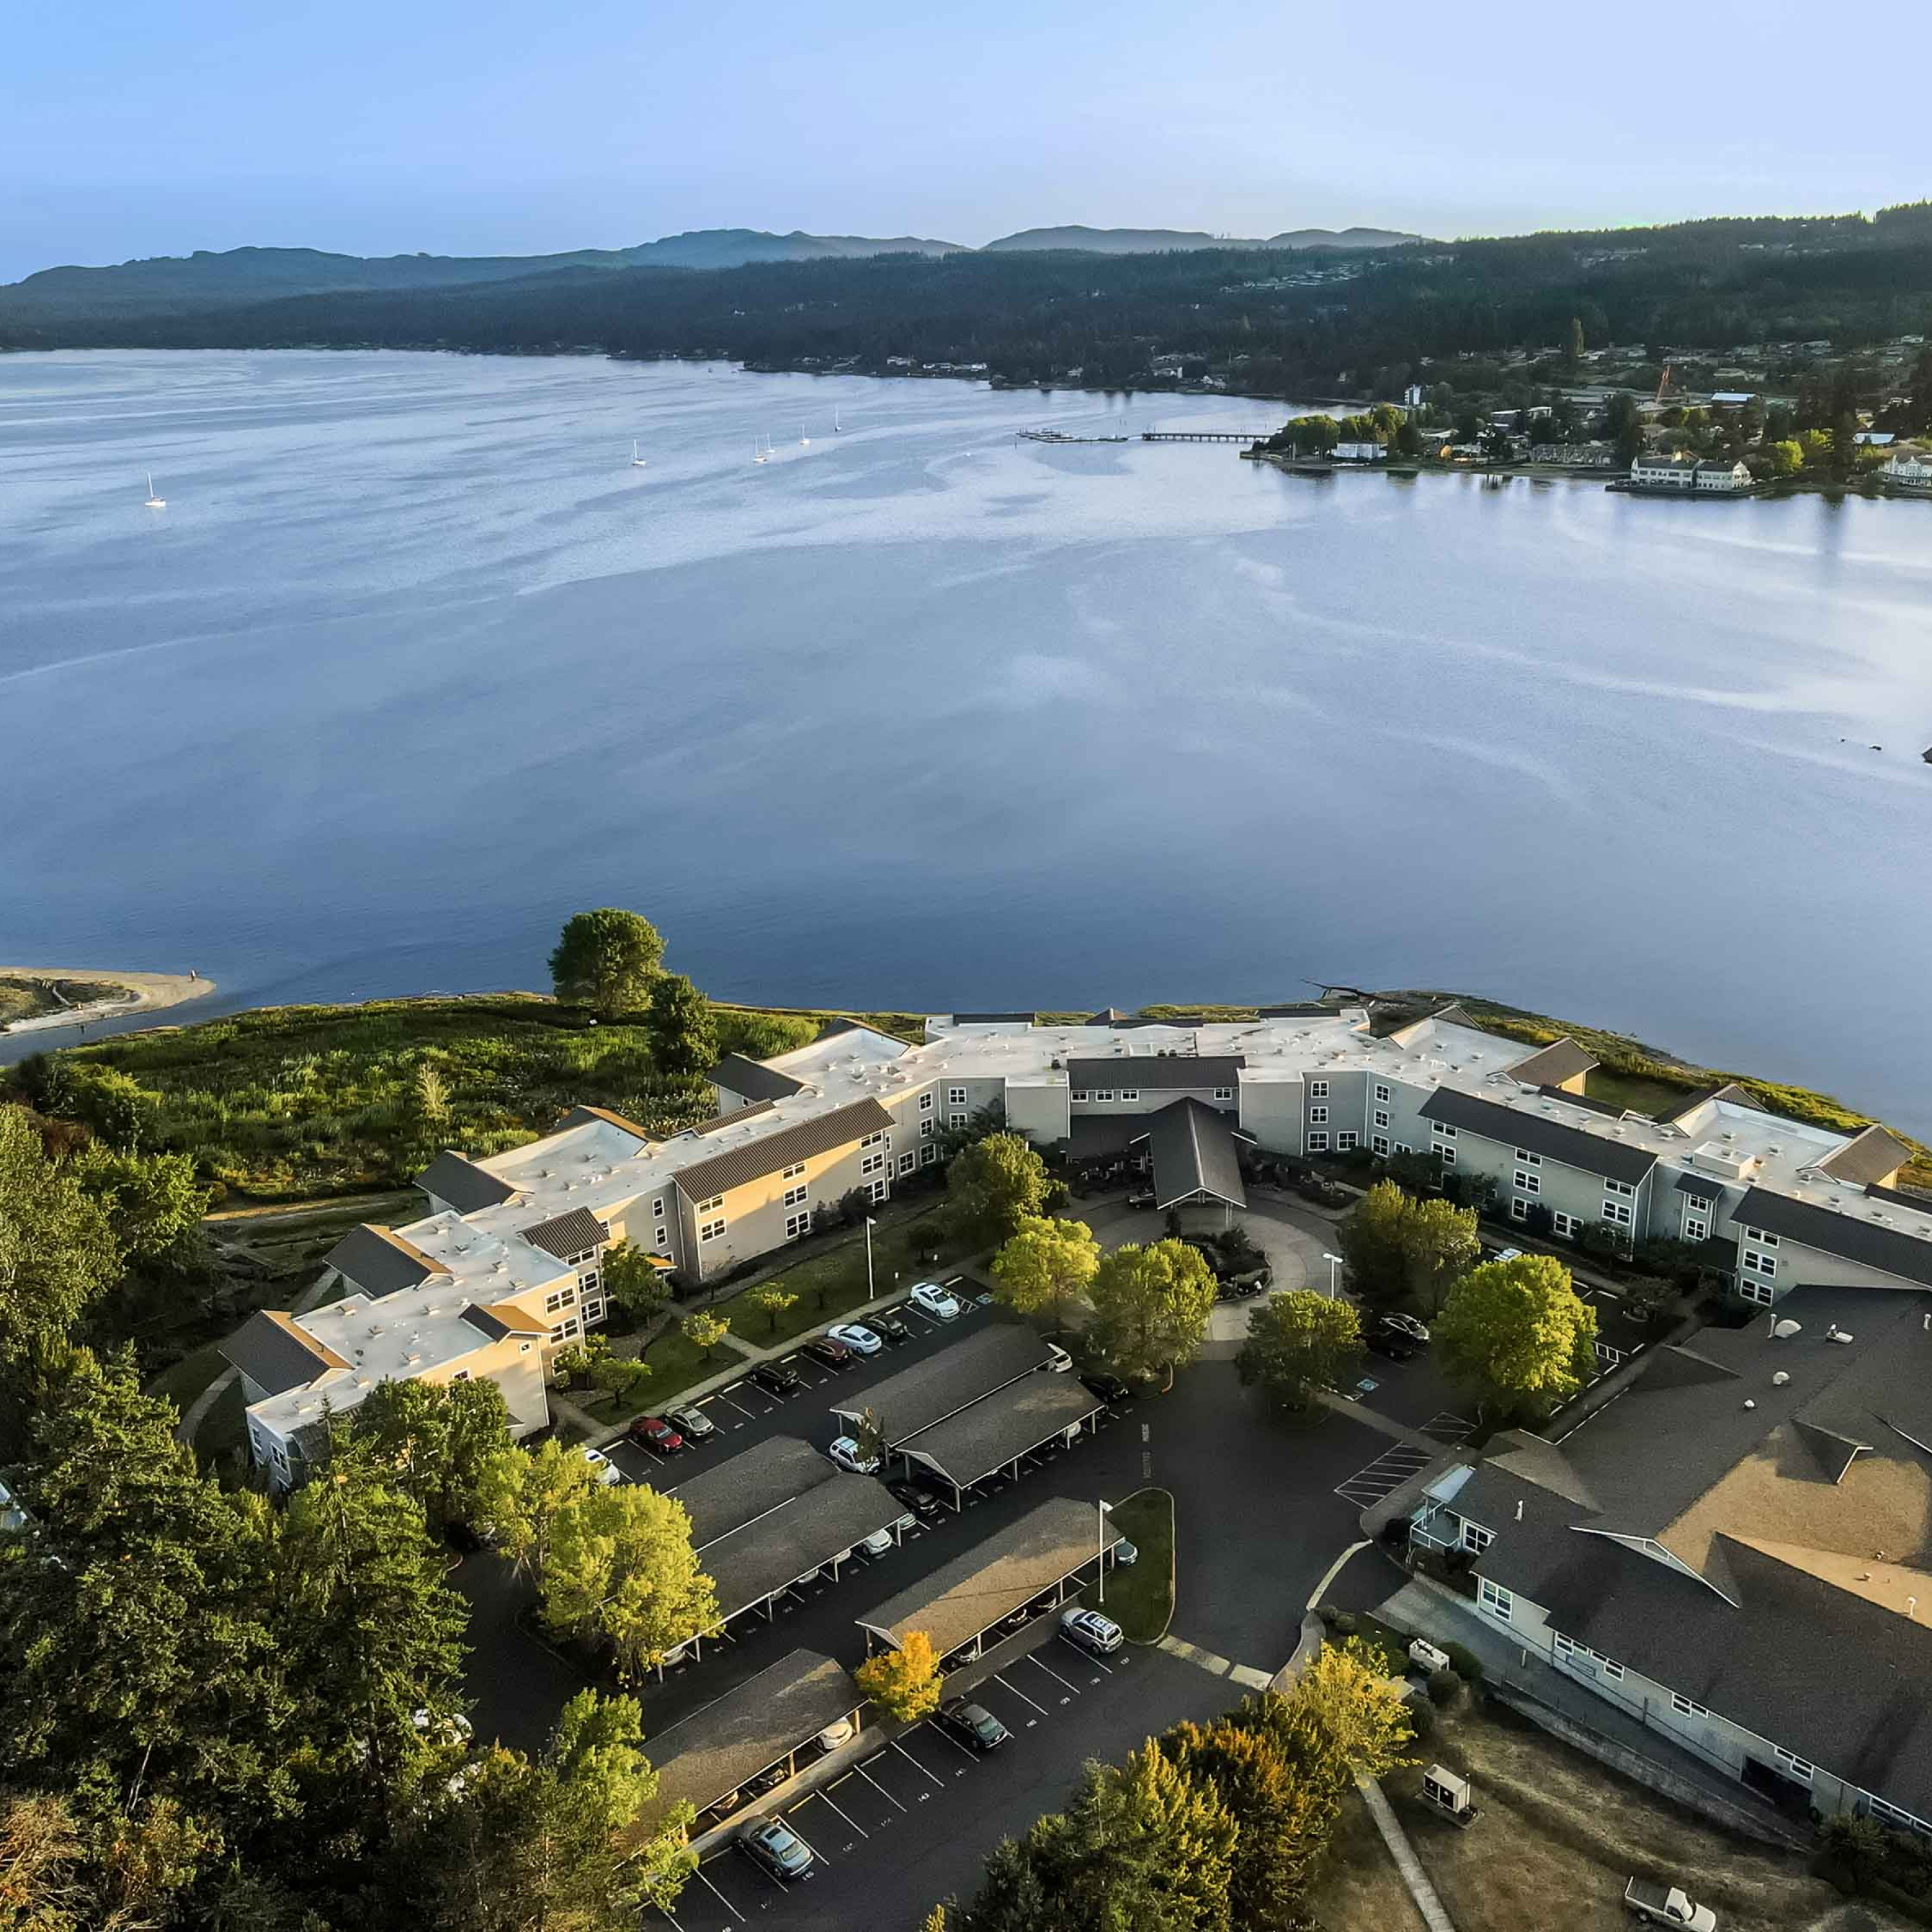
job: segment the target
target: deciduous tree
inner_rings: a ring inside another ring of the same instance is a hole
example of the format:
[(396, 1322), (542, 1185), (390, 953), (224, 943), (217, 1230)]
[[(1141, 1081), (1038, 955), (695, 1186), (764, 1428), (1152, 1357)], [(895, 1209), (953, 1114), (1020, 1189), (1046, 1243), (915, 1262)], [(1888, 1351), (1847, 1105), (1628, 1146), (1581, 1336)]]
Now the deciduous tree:
[(1048, 1178), (1043, 1160), (1023, 1137), (1008, 1132), (986, 1135), (954, 1156), (947, 1172), (947, 1198), (956, 1223), (962, 1231), (986, 1240), (1003, 1240), (1014, 1233), (1027, 1218), (1039, 1216), (1046, 1198)]
[(1124, 1375), (1150, 1377), (1193, 1360), (1204, 1340), (1216, 1298), (1215, 1280), (1208, 1263), (1197, 1250), (1178, 1240), (1164, 1239), (1145, 1247), (1131, 1244), (1102, 1258), (1088, 1292), (1094, 1313), (1088, 1336), (1108, 1360)]
[(1038, 1216), (1026, 1217), (995, 1255), (991, 1264), (997, 1299), (1017, 1313), (1028, 1316), (1051, 1310), (1055, 1329), (1064, 1328), (1068, 1306), (1083, 1301), (1100, 1264), (1100, 1248), (1086, 1223)]
[[(0, 1367), (20, 1366), (64, 1341), (89, 1305), (118, 1280), (124, 1264), (107, 1208), (82, 1187), (71, 1163), (50, 1160), (30, 1116), (20, 1107), (0, 1105)], [(2, 1403), (17, 1426), (22, 1412), (11, 1404)]]
[(1446, 1372), (1469, 1388), (1486, 1411), (1545, 1415), (1580, 1390), (1593, 1370), (1596, 1312), (1574, 1294), (1568, 1269), (1552, 1257), (1539, 1255), (1486, 1264), (1470, 1271), (1453, 1288), (1433, 1329)]
[(1236, 1358), (1237, 1372), (1244, 1386), (1259, 1383), (1274, 1405), (1284, 1410), (1303, 1412), (1312, 1406), (1317, 1390), (1350, 1381), (1363, 1354), (1359, 1320), (1352, 1304), (1304, 1289), (1280, 1292), (1252, 1310), (1249, 1318), (1249, 1334)]
[(452, 1522), (475, 1522), (486, 1483), (508, 1442), (509, 1412), (500, 1389), (492, 1380), (476, 1378), (442, 1386), (419, 1380), (382, 1382), (350, 1414), (346, 1426), (400, 1488), (422, 1506), (430, 1526), (440, 1528)]
[(767, 1334), (775, 1334), (778, 1318), (797, 1304), (798, 1294), (771, 1282), (748, 1291), (744, 1298), (747, 1303), (767, 1317)]
[(647, 1320), (661, 1311), (670, 1298), (665, 1270), (656, 1265), (649, 1252), (627, 1239), (613, 1244), (604, 1252), (602, 1265), (603, 1284), (610, 1298), (635, 1320)]
[(941, 1686), (938, 1660), (929, 1636), (924, 1631), (912, 1630), (898, 1648), (880, 1652), (858, 1666), (853, 1674), (859, 1688), (890, 1718), (902, 1721), (913, 1721), (929, 1714), (939, 1704)]
[(589, 1007), (601, 1018), (608, 1019), (644, 1008), (661, 964), (663, 940), (650, 922), (633, 911), (608, 908), (575, 914), (566, 922), (549, 962), (555, 992), (559, 1000)]
[(490, 1460), (479, 1483), (476, 1527), (494, 1534), (504, 1552), (542, 1588), (545, 1580), (560, 1518), (598, 1484), (595, 1471), (578, 1450), (552, 1438), (530, 1450), (512, 1448)]
[(719, 1054), (711, 1003), (686, 976), (660, 974), (651, 988), (644, 1024), (655, 1065), (663, 1074), (687, 1077), (708, 1072), (717, 1062)]
[(679, 1324), (681, 1334), (691, 1345), (699, 1350), (707, 1361), (730, 1330), (730, 1318), (719, 1316), (709, 1311), (698, 1310), (684, 1316)]

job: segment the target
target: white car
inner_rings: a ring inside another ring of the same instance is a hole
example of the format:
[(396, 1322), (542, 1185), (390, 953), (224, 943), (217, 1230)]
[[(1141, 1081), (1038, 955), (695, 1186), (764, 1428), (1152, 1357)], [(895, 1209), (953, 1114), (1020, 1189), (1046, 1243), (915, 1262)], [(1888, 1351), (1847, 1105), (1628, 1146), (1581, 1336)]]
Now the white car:
[(882, 1339), (867, 1327), (854, 1322), (832, 1325), (826, 1332), (829, 1337), (841, 1342), (860, 1355), (869, 1356), (880, 1353), (884, 1346)]
[(862, 1554), (869, 1559), (874, 1560), (889, 1554), (897, 1545), (892, 1528), (883, 1528), (862, 1539), (855, 1547), (855, 1552)]
[(841, 1436), (832, 1442), (827, 1451), (830, 1458), (842, 1469), (858, 1474), (874, 1474), (882, 1466), (878, 1456), (864, 1454), (856, 1439), (849, 1436)]
[(936, 1282), (922, 1282), (913, 1286), (908, 1299), (923, 1311), (941, 1322), (949, 1322), (958, 1317), (963, 1311), (962, 1303), (946, 1288)]
[(603, 1452), (586, 1444), (580, 1452), (584, 1459), (591, 1467), (599, 1484), (608, 1486), (620, 1484), (625, 1480), (622, 1472)]
[(817, 1734), (816, 1743), (821, 1751), (828, 1753), (838, 1748), (851, 1740), (856, 1734), (857, 1726), (850, 1718), (841, 1718)]
[(1063, 1611), (1060, 1621), (1060, 1633), (1064, 1640), (1094, 1654), (1107, 1655), (1119, 1649), (1124, 1638), (1120, 1626), (1093, 1609), (1076, 1607)]

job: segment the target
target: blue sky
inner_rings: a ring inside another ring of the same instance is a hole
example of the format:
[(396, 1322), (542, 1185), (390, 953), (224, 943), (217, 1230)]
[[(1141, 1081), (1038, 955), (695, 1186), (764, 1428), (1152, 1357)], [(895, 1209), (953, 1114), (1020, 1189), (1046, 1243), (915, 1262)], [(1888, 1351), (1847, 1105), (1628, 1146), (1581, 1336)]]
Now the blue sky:
[[(1362, 222), (1452, 235), (1740, 212), (1839, 211), (1932, 194), (1917, 88), (1932, 50), (1932, 10), (1922, 0), (1876, 0), (1838, 17), (1781, 0), (1630, 0), (1608, 8), (1550, 0), (1388, 1), (1036, 1), (961, 9), (824, 0), (17, 0), (0, 54), (0, 280), (46, 266), (267, 242), (362, 252), (524, 253), (628, 244), (686, 228), (734, 225), (983, 241), (1017, 227), (1071, 221), (1253, 233)], [(1852, 23), (1837, 74), (1820, 68), (1832, 18)]]

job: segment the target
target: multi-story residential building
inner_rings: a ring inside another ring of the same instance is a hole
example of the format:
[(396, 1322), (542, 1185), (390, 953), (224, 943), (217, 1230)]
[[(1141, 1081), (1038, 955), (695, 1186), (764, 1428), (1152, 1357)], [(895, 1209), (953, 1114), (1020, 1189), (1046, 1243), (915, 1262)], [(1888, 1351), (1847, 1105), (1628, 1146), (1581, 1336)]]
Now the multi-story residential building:
[(1690, 491), (1696, 487), (1697, 459), (1693, 455), (1672, 454), (1639, 454), (1630, 464), (1629, 480), (1633, 486), (1644, 489)]
[(1932, 1298), (1810, 1286), (1793, 1292), (1777, 1315), (1648, 1351), (1629, 1387), (1556, 1442), (1514, 1431), (1430, 1480), (1410, 1531), (1418, 1546), (1465, 1556), (1474, 1592), (1467, 1613), (1714, 1767), (1791, 1809), (1867, 1813), (1894, 1827), (1932, 1832)]
[(1741, 459), (1726, 460), (1706, 460), (1697, 464), (1695, 473), (1695, 488), (1700, 492), (1732, 493), (1750, 488), (1752, 482), (1750, 472)]
[[(1534, 1049), (1479, 1030), (1455, 1006), (1382, 1034), (1362, 1007), (1264, 1008), (1256, 1020), (1200, 1024), (1139, 1021), (1108, 1010), (1076, 1025), (1041, 1025), (1028, 1013), (932, 1016), (917, 1046), (842, 1021), (806, 1046), (759, 1062), (733, 1055), (713, 1072), (718, 1117), (663, 1139), (606, 1110), (579, 1107), (542, 1140), (478, 1160), (446, 1152), (420, 1178), (429, 1213), (398, 1228), (358, 1228), (328, 1257), (344, 1299), (308, 1315), (258, 1317), (235, 1345), (250, 1358), (251, 1437), (264, 1462), (326, 1402), (347, 1407), (381, 1374), (498, 1372), (508, 1364), (466, 1360), (483, 1312), (533, 1343), (533, 1366), (603, 1319), (601, 1258), (610, 1242), (627, 1238), (693, 1280), (710, 1280), (808, 1233), (814, 1210), (860, 1190), (875, 1203), (939, 1157), (944, 1134), (997, 1106), (1013, 1130), (1084, 1160), (1145, 1147), (1162, 1201), (1241, 1201), (1238, 1140), (1278, 1154), (1417, 1154), (1491, 1181), (1505, 1214), (1570, 1237), (1586, 1223), (1684, 1240), (1747, 1300), (1771, 1304), (1796, 1285), (1932, 1287), (1932, 1210), (1892, 1184), (1910, 1150), (1880, 1127), (1850, 1137), (1772, 1116), (1735, 1085), (1712, 1089), (1654, 1118), (1604, 1104), (1585, 1091), (1594, 1061), (1570, 1040)], [(511, 1403), (523, 1427), (545, 1420), (539, 1388)], [(398, 1355), (388, 1343), (400, 1324), (416, 1340)]]

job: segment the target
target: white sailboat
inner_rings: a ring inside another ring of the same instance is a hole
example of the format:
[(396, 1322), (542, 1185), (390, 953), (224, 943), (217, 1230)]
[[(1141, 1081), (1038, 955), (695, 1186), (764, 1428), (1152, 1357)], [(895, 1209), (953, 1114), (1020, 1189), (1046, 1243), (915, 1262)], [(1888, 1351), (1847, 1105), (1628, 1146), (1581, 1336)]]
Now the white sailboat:
[(754, 436), (754, 461), (757, 464), (762, 464), (770, 460), (770, 452), (760, 446), (758, 439)]
[(148, 494), (144, 506), (154, 509), (166, 508), (165, 500), (156, 493), (151, 471), (147, 475)]
[(800, 441), (801, 446), (808, 446), (811, 440), (804, 427), (802, 424)]
[(632, 467), (647, 467), (647, 460), (642, 458), (640, 453), (638, 440), (634, 438)]
[(842, 424), (840, 420), (838, 407), (835, 405), (835, 434), (842, 434)]

